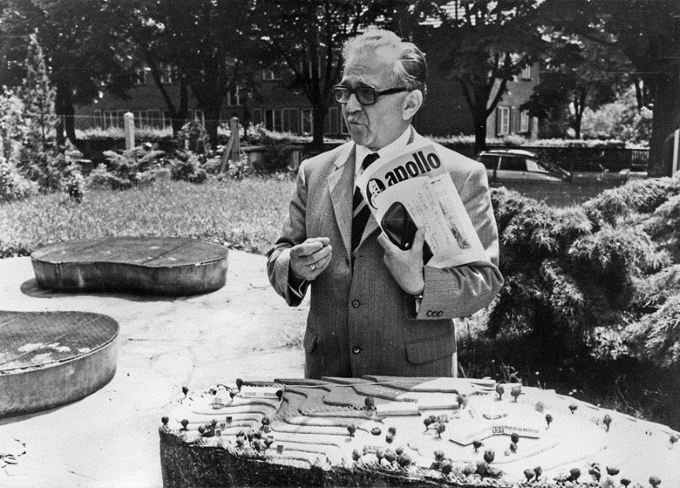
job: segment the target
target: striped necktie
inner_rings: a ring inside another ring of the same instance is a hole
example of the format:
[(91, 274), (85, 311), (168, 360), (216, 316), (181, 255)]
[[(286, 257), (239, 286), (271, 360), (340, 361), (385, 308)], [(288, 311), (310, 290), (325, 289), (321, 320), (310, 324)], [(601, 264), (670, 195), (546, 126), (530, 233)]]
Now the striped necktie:
[[(357, 186), (355, 186), (353, 198), (353, 209), (352, 232), (352, 251), (354, 251), (358, 245), (360, 241), (371, 212), (363, 198)], [(361, 166), (361, 170), (362, 172), (372, 164), (376, 160), (379, 158), (378, 153), (369, 153), (364, 159)]]

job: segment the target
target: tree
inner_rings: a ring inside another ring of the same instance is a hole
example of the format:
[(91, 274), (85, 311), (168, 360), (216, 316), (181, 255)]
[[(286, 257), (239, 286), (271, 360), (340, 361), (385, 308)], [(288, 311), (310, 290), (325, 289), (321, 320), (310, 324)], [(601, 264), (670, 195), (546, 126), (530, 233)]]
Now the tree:
[(654, 108), (648, 172), (654, 176), (670, 175), (670, 163), (664, 160), (663, 144), (666, 138), (676, 129), (680, 119), (680, 26), (680, 3), (675, 0), (600, 0), (596, 1), (582, 0), (546, 0), (540, 7), (543, 22), (558, 29), (579, 34), (592, 40), (618, 49), (625, 54), (635, 68), (635, 75), (642, 79), (652, 95)]
[[(249, 3), (237, 0), (225, 0), (218, 2), (210, 0), (197, 0), (189, 2), (181, 0), (156, 0), (147, 3), (139, 12), (134, 31), (134, 38), (138, 53), (150, 69), (153, 79), (165, 100), (173, 120), (173, 130), (177, 133), (186, 118), (188, 105), (188, 89), (194, 95), (200, 108), (204, 111), (206, 129), (214, 147), (217, 143), (217, 130), (222, 106), (230, 91), (235, 92), (236, 88), (251, 78), (252, 68), (257, 65), (257, 47), (251, 31), (250, 17), (253, 12)], [(179, 106), (175, 104), (161, 79), (169, 73), (176, 77), (179, 84)]]
[(284, 82), (291, 88), (299, 91), (311, 102), (313, 117), (313, 144), (323, 143), (323, 126), (328, 109), (332, 102), (332, 86), (339, 81), (342, 68), (341, 48), (345, 40), (355, 35), (385, 14), (393, 11), (395, 5), (405, 2), (376, 1), (372, 2), (339, 0), (300, 0), (293, 2), (282, 0), (264, 0), (257, 2), (255, 23), (261, 40), (286, 70)]
[(563, 137), (567, 135), (560, 121), (566, 118), (577, 139), (581, 139), (581, 121), (586, 108), (596, 109), (604, 103), (612, 102), (620, 92), (631, 85), (631, 78), (626, 74), (632, 70), (632, 66), (621, 53), (606, 46), (573, 36), (564, 36), (546, 31), (551, 40), (547, 51), (541, 55), (541, 82), (535, 87), (531, 99), (521, 107), (529, 110), (530, 114), (544, 121), (547, 115), (557, 116), (557, 120), (550, 120), (543, 125), (558, 129), (542, 135), (549, 137)]
[(532, 63), (536, 55), (544, 46), (534, 22), (536, 1), (505, 0), (501, 1), (481, 0), (467, 2), (456, 0), (443, 5), (440, 10), (441, 26), (429, 26), (419, 29), (426, 51), (442, 57), (436, 68), (459, 86), (470, 110), (474, 125), (476, 154), (486, 148), (487, 119), (494, 111), (507, 90), (507, 85), (528, 64)]
[(14, 68), (9, 71), (15, 84), (24, 74), (19, 63), (25, 58), (28, 35), (37, 29), (38, 42), (43, 48), (51, 82), (56, 87), (55, 110), (61, 121), (57, 131), (57, 143), (63, 145), (66, 135), (72, 142), (77, 143), (75, 132), (74, 104), (88, 104), (98, 98), (100, 90), (105, 89), (118, 96), (123, 96), (131, 84), (127, 69), (129, 46), (126, 26), (129, 22), (129, 14), (134, 11), (134, 0), (119, 0), (115, 2), (95, 0), (7, 0), (0, 23), (5, 42), (2, 46), (3, 62)]
[(48, 151), (48, 138), (53, 141), (53, 134), (56, 126), (55, 103), (55, 93), (50, 84), (42, 50), (35, 34), (30, 34), (27, 58), (25, 64), (26, 74), (20, 92), (20, 96), (23, 102), (23, 116), (29, 123), (30, 129), (27, 134), (26, 146), (42, 151)]

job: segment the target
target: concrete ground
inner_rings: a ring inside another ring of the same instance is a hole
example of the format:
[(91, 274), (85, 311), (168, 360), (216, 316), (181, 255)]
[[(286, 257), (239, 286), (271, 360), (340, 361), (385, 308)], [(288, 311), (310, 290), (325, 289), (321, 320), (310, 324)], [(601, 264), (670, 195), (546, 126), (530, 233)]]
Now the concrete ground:
[(0, 463), (0, 487), (117, 487), (161, 487), (162, 483), (157, 430), (162, 416), (169, 412), (172, 403), (182, 397), (182, 385), (197, 390), (235, 379), (272, 379), (276, 377), (302, 377), (304, 357), (301, 347), (282, 347), (287, 341), (299, 339), (309, 303), (292, 310), (273, 290), (267, 281), (264, 257), (230, 250), (226, 286), (215, 292), (195, 297), (157, 298), (110, 293), (74, 294), (52, 293), (40, 289), (35, 280), (30, 258), (0, 259), (0, 309), (10, 311), (77, 311), (105, 313), (120, 324), (118, 368), (114, 379), (98, 391), (77, 402), (37, 414), (0, 419), (0, 452), (24, 444), (26, 453), (16, 457), (16, 464)]

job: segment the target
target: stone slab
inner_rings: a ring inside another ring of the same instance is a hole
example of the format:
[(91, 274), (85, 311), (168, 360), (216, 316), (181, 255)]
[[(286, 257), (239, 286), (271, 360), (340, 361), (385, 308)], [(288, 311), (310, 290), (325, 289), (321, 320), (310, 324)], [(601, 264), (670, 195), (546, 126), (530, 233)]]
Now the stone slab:
[(37, 282), (43, 289), (68, 292), (87, 291), (119, 291), (173, 296), (192, 295), (214, 291), (224, 286), (226, 280), (228, 249), (217, 244), (198, 239), (158, 237), (110, 237), (101, 239), (70, 241), (49, 245), (33, 252), (31, 258)]

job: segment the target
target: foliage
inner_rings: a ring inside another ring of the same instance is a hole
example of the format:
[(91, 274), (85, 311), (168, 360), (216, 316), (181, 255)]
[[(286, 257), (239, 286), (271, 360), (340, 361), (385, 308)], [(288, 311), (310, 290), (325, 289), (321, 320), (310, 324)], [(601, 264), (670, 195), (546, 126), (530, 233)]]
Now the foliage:
[(191, 121), (186, 123), (178, 133), (176, 139), (178, 146), (179, 147), (197, 154), (203, 154), (210, 152), (211, 146), (207, 131), (202, 124), (197, 121)]
[(170, 162), (170, 171), (172, 179), (187, 181), (191, 183), (202, 183), (207, 179), (208, 175), (204, 166), (207, 161), (207, 156), (203, 154), (199, 154), (189, 151), (185, 152), (181, 151), (176, 151), (175, 155)]
[(431, 26), (418, 28), (416, 41), (427, 53), (436, 57), (432, 65), (439, 73), (461, 89), (470, 111), (475, 133), (475, 154), (486, 148), (486, 130), (488, 117), (493, 113), (507, 91), (508, 85), (526, 66), (532, 64), (537, 53), (545, 48), (535, 21), (536, 7), (540, 2), (533, 0), (521, 2), (500, 2), (484, 0), (480, 1), (455, 3), (453, 8), (447, 3), (440, 10), (441, 25), (435, 28)]
[(253, 173), (253, 169), (249, 162), (248, 158), (244, 155), (240, 157), (238, 161), (229, 161), (229, 165), (227, 169), (227, 176), (232, 179), (237, 180), (242, 180)]
[(258, 4), (253, 20), (256, 30), (265, 44), (261, 52), (275, 55), (268, 63), (283, 79), (283, 83), (301, 93), (311, 103), (313, 114), (313, 142), (320, 145), (323, 141), (323, 121), (332, 101), (332, 86), (339, 81), (342, 67), (341, 48), (346, 39), (355, 35), (369, 26), (381, 23), (389, 23), (395, 16), (395, 11), (404, 6), (402, 1), (396, 0), (374, 2), (335, 0), (320, 2), (313, 0), (300, 0), (295, 2), (270, 1)]
[(10, 86), (17, 86), (25, 74), (22, 62), (26, 57), (27, 37), (36, 30), (39, 43), (44, 49), (52, 84), (56, 89), (55, 105), (57, 115), (66, 115), (65, 125), (58, 125), (57, 142), (61, 146), (64, 142), (64, 132), (75, 143), (74, 117), (74, 104), (87, 104), (97, 99), (102, 86), (117, 96), (123, 96), (132, 85), (128, 62), (130, 58), (129, 35), (125, 25), (136, 10), (134, 0), (119, 0), (115, 2), (56, 0), (47, 2), (40, 0), (6, 0), (0, 23), (4, 34), (3, 65), (10, 67), (2, 74), (8, 76), (2, 81)]
[(2, 146), (0, 149), (0, 158), (2, 158), (7, 162), (14, 165), (18, 162), (26, 128), (23, 117), (23, 103), (15, 92), (4, 87), (2, 93), (0, 93), (0, 139)]
[(664, 141), (677, 127), (676, 115), (680, 110), (680, 97), (676, 96), (680, 89), (680, 65), (677, 61), (680, 50), (680, 31), (677, 27), (677, 20), (680, 15), (680, 3), (675, 0), (637, 0), (622, 9), (622, 2), (608, 1), (573, 0), (566, 2), (560, 0), (546, 0), (541, 4), (539, 11), (545, 24), (553, 26), (563, 32), (579, 34), (592, 40), (619, 50), (623, 52), (653, 98), (652, 102), (654, 107), (650, 145), (650, 175), (661, 176), (669, 174), (669, 167), (664, 165)]
[(583, 115), (582, 128), (582, 135), (587, 138), (599, 139), (612, 138), (631, 143), (648, 143), (651, 136), (651, 127), (653, 112), (646, 107), (638, 108), (634, 90), (632, 87), (622, 97), (615, 101), (601, 106), (598, 110), (586, 109)]
[(543, 35), (550, 37), (550, 42), (542, 54), (540, 83), (534, 89), (529, 101), (522, 105), (521, 109), (528, 109), (530, 114), (539, 118), (540, 124), (539, 137), (564, 137), (570, 132), (574, 133), (576, 138), (580, 138), (584, 111), (588, 108), (595, 109), (604, 103), (614, 101), (623, 86), (630, 86), (631, 82), (626, 73), (632, 71), (630, 63), (623, 54), (609, 46), (602, 45), (588, 39), (549, 30)]
[(294, 136), (285, 134), (270, 132), (260, 125), (258, 125), (253, 132), (252, 141), (263, 148), (263, 159), (257, 163), (253, 163), (253, 170), (257, 172), (268, 173), (284, 172), (288, 170), (291, 164), (291, 158), (294, 152), (300, 150), (300, 146), (294, 143), (296, 139)]
[[(161, 2), (147, 2), (135, 10), (137, 17), (130, 25), (131, 35), (138, 57), (149, 67), (154, 83), (164, 97), (173, 122), (173, 128), (176, 133), (187, 116), (187, 98), (189, 90), (204, 113), (208, 136), (213, 147), (217, 146), (217, 129), (222, 106), (230, 93), (234, 94), (238, 85), (243, 88), (239, 91), (240, 103), (245, 103), (248, 94), (245, 88), (252, 86), (253, 74), (258, 67), (258, 39), (253, 35), (250, 17), (254, 12), (251, 3), (238, 0), (196, 0), (189, 2), (182, 0), (165, 0)], [(169, 65), (176, 69), (171, 74), (179, 86), (179, 100), (173, 100), (177, 95), (167, 89), (163, 80), (168, 74)]]
[(89, 175), (87, 181), (87, 187), (117, 190), (123, 190), (138, 186), (143, 186), (149, 184), (158, 178), (169, 175), (169, 170), (164, 168), (166, 161), (164, 152), (155, 150), (148, 146), (141, 146), (125, 151), (120, 154), (114, 151), (105, 151), (104, 155), (108, 158), (108, 164), (99, 164)]
[(9, 163), (0, 155), (0, 202), (4, 202), (23, 199), (28, 197), (35, 193), (36, 189), (32, 183), (21, 176), (14, 166)]
[(663, 367), (680, 367), (680, 332), (677, 327), (677, 308), (680, 298), (680, 230), (680, 179), (663, 178), (633, 181), (621, 187), (607, 190), (580, 206), (561, 209), (552, 208), (504, 188), (493, 189), (492, 196), (501, 242), (501, 269), (506, 282), (489, 316), (488, 330), (492, 335), (506, 334), (532, 337), (539, 342), (546, 358), (556, 361), (585, 350), (598, 359), (613, 360), (623, 357), (632, 357)]

